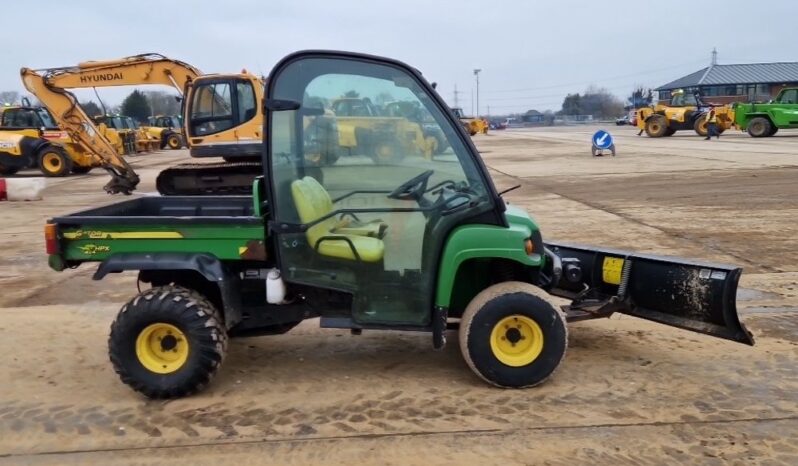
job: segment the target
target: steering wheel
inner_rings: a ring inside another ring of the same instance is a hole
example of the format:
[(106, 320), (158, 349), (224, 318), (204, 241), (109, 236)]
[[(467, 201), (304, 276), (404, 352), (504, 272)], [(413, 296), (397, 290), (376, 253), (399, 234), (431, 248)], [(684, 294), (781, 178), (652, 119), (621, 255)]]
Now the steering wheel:
[(429, 179), (435, 171), (433, 170), (428, 170), (420, 174), (405, 182), (392, 191), (387, 197), (392, 199), (403, 200), (417, 200), (421, 194), (425, 191)]

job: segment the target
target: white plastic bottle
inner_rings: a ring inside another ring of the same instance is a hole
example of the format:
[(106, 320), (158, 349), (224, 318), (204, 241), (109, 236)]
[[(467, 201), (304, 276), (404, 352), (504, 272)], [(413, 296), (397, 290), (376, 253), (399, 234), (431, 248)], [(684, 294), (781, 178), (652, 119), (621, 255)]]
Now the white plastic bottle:
[(286, 286), (281, 276), (280, 272), (276, 267), (268, 271), (266, 281), (266, 299), (269, 304), (281, 304), (285, 302), (286, 290)]

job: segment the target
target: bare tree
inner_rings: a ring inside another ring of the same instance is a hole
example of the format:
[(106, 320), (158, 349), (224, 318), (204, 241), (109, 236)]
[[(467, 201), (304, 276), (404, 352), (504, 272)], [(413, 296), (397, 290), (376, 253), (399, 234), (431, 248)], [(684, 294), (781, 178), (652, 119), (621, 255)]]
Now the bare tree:
[(16, 91), (0, 91), (0, 105), (18, 103), (20, 100), (20, 93)]
[(144, 94), (150, 106), (153, 115), (174, 115), (180, 113), (180, 104), (175, 95), (164, 91), (144, 91)]

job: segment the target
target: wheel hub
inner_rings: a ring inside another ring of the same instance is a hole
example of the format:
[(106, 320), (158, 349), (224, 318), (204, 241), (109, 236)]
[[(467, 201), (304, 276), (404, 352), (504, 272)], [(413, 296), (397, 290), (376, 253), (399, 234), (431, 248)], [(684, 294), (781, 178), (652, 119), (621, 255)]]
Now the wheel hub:
[(159, 374), (168, 374), (177, 371), (185, 364), (189, 354), (189, 343), (182, 331), (172, 324), (162, 323), (154, 323), (143, 329), (139, 334), (136, 341), (136, 354), (139, 361), (146, 369)]
[(509, 316), (502, 319), (495, 325), (491, 332), (490, 343), (493, 354), (503, 364), (513, 367), (520, 367), (530, 364), (538, 358), (542, 352), (544, 341), (542, 329), (535, 320), (527, 316), (518, 314)]

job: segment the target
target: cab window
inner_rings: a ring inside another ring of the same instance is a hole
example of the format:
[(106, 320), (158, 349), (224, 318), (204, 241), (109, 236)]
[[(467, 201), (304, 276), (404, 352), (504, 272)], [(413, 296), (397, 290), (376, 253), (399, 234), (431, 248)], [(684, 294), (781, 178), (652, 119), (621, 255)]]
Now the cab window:
[(248, 121), (255, 117), (256, 113), (256, 100), (254, 90), (251, 83), (247, 82), (240, 82), (236, 84), (238, 111), (238, 124)]
[(36, 113), (31, 109), (8, 109), (3, 114), (2, 126), (16, 128), (38, 128), (42, 126)]
[(794, 104), (798, 103), (798, 89), (792, 89), (784, 92), (781, 99), (781, 103), (790, 104)]
[(233, 109), (230, 83), (225, 82), (200, 85), (194, 93), (191, 115), (191, 127), (193, 135), (200, 136), (213, 134), (233, 127)]

